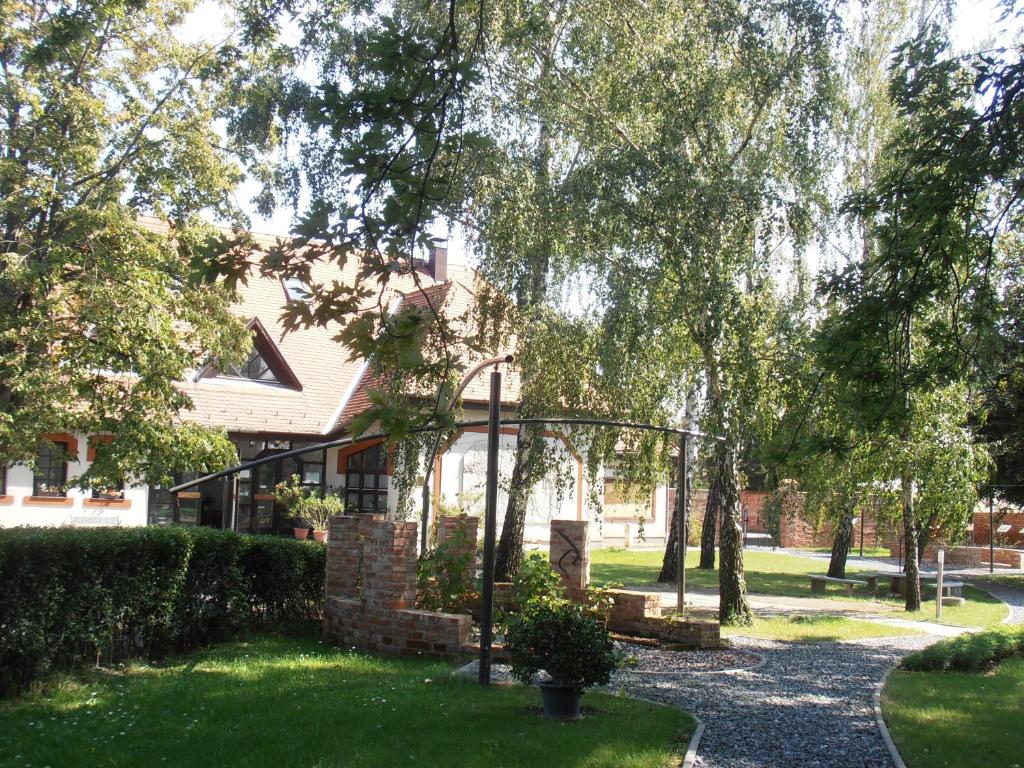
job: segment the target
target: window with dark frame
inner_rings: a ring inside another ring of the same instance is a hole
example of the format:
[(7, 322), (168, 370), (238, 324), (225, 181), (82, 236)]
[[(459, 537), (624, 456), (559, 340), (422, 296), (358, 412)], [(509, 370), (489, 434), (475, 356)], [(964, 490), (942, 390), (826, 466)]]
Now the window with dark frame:
[(62, 497), (66, 495), (65, 487), (68, 473), (67, 460), (70, 449), (68, 444), (61, 442), (54, 442), (44, 441), (40, 443), (36, 466), (33, 476), (33, 496)]
[(345, 496), (346, 512), (383, 513), (387, 511), (389, 476), (387, 466), (387, 452), (385, 443), (381, 443), (349, 456), (346, 460), (346, 479)]
[(273, 383), (279, 383), (278, 379), (257, 349), (253, 348), (246, 362), (239, 366), (231, 365), (224, 371), (225, 375), (257, 381)]

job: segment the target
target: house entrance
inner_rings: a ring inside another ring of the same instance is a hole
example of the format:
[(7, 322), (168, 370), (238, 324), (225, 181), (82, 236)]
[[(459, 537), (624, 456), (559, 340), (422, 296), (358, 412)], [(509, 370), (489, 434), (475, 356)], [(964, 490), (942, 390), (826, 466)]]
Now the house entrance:
[(303, 486), (311, 489), (324, 490), (326, 450), (319, 449), (298, 455), (288, 455), (273, 460), (276, 455), (300, 449), (308, 443), (284, 440), (236, 440), (240, 458), (244, 461), (272, 459), (268, 462), (238, 472), (237, 507), (235, 529), (241, 532), (292, 535), (293, 519), (274, 499), (274, 489), (278, 483), (288, 482), (293, 475), (298, 475)]

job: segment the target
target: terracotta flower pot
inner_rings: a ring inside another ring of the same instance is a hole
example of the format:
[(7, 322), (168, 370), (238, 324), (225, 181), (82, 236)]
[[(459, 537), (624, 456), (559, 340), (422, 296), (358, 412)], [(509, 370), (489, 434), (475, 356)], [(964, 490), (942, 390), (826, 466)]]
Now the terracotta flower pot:
[(309, 529), (305, 528), (295, 527), (293, 529), (295, 538), (299, 540), (303, 540), (307, 539), (309, 533)]
[(327, 530), (314, 530), (313, 533), (314, 540), (318, 542), (325, 542), (327, 535)]

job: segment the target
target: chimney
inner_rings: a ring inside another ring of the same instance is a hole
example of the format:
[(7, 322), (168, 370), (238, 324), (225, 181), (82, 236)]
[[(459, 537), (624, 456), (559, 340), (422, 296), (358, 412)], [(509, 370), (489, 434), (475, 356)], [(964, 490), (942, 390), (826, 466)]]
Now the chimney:
[(448, 280), (447, 267), (448, 252), (446, 247), (435, 247), (432, 252), (428, 264), (430, 273), (437, 282), (442, 283)]

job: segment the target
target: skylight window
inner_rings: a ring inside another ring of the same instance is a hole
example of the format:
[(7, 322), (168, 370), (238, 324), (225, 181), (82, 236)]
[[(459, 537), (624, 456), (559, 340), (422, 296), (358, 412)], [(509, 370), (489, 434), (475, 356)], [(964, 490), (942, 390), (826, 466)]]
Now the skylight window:
[(298, 277), (288, 277), (281, 279), (286, 295), (288, 301), (299, 301), (308, 303), (311, 299), (311, 290), (308, 284)]

